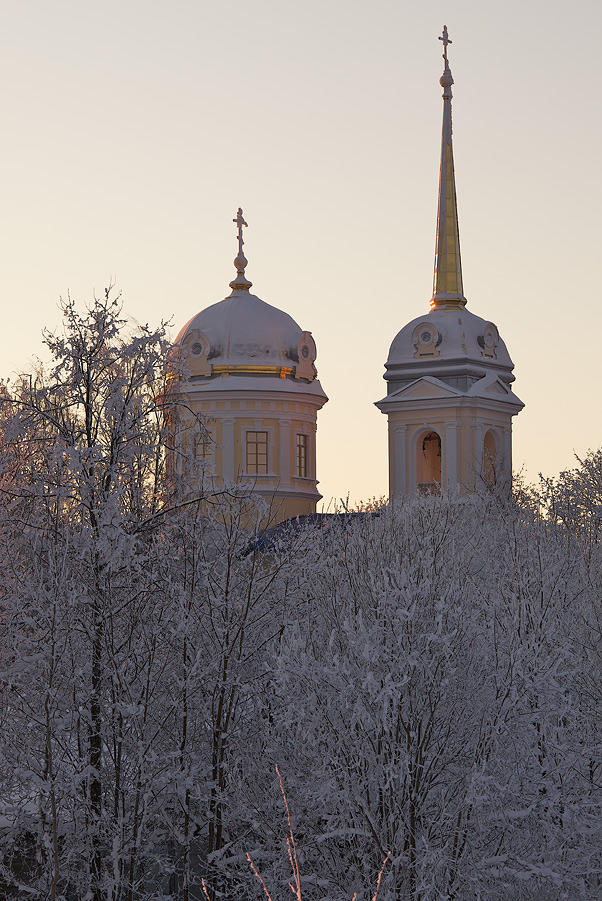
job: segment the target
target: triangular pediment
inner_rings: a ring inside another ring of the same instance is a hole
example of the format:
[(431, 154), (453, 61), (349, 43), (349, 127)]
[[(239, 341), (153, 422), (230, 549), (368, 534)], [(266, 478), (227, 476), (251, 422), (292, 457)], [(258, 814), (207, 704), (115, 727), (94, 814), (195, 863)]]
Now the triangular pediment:
[(507, 396), (509, 392), (507, 388), (498, 380), (485, 388), (486, 393), (502, 395)]
[(519, 398), (514, 394), (511, 388), (494, 373), (489, 373), (471, 386), (468, 394), (475, 397), (488, 398), (494, 399), (495, 398), (503, 399), (508, 403), (521, 408), (523, 405)]
[(464, 393), (453, 388), (436, 378), (429, 376), (425, 376), (387, 396), (386, 400), (425, 399), (435, 398), (454, 397), (460, 396)]

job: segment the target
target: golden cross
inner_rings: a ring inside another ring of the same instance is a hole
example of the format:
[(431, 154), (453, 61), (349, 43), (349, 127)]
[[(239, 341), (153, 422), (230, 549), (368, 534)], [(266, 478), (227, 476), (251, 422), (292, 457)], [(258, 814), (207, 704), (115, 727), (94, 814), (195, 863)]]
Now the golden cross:
[(247, 226), (247, 224), (243, 217), (243, 213), (242, 208), (238, 208), (237, 215), (232, 221), (237, 224), (238, 228), (238, 232), (239, 254), (242, 254), (242, 248), (244, 243), (243, 238), (242, 228)]
[(443, 42), (444, 49), (443, 58), (447, 66), (448, 61), (447, 52), (447, 46), (453, 42), (448, 37), (448, 33), (447, 26), (444, 24), (442, 36), (439, 36), (439, 40)]

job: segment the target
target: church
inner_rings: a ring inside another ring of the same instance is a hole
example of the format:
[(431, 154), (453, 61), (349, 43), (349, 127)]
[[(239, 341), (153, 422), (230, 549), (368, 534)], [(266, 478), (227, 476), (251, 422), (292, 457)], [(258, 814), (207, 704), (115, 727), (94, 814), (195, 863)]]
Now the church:
[[(448, 491), (467, 496), (482, 485), (510, 487), (512, 471), (512, 419), (524, 406), (512, 390), (513, 363), (495, 324), (468, 311), (463, 289), (452, 138), (452, 76), (447, 52), (450, 42), (446, 26), (443, 31), (443, 117), (433, 292), (428, 309), (404, 326), (393, 339), (385, 366), (386, 395), (375, 404), (388, 418), (390, 499)], [(241, 483), (270, 504), (274, 523), (315, 512), (320, 496), (317, 477), (317, 415), (328, 399), (317, 377), (315, 340), (291, 316), (251, 294), (243, 248), (246, 223), (240, 208), (234, 221), (238, 231), (238, 251), (230, 295), (193, 316), (176, 337), (183, 367), (178, 390), (182, 410), (178, 438), (183, 450), (182, 461), (192, 455), (215, 485)]]

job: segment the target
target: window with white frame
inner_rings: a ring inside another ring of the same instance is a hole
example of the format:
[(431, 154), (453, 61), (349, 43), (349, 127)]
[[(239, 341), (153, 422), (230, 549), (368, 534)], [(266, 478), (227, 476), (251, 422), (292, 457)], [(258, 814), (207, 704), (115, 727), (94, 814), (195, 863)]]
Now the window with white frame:
[(262, 475), (268, 473), (268, 433), (265, 431), (246, 431), (246, 473), (252, 475)]
[(305, 478), (308, 474), (308, 436), (297, 432), (296, 439), (296, 476)]

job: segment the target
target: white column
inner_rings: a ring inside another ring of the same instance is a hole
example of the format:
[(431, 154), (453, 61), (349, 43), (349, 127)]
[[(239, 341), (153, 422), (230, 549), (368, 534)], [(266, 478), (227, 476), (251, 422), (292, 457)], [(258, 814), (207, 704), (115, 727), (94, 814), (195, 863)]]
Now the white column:
[(289, 420), (279, 419), (279, 468), (278, 472), (280, 488), (290, 488), (291, 484), (290, 480), (291, 476), (291, 448), (290, 444), (291, 436), (291, 424)]
[(391, 500), (400, 499), (408, 494), (407, 475), (407, 461), (406, 442), (407, 426), (403, 424), (390, 423), (389, 469), (390, 497)]
[(483, 422), (479, 421), (472, 422), (472, 431), (473, 449), (471, 465), (474, 470), (473, 477), (470, 481), (470, 487), (479, 489), (482, 485), (484, 473), (484, 427)]
[(234, 429), (235, 419), (222, 419), (222, 477), (224, 481), (233, 482), (238, 474), (234, 470)]
[(458, 433), (459, 421), (445, 422), (445, 430), (444, 467), (444, 471), (445, 487), (450, 491), (458, 491), (459, 485), (458, 458)]
[(503, 443), (502, 452), (503, 456), (502, 461), (502, 479), (510, 484), (512, 477), (512, 428), (511, 424), (503, 429)]

